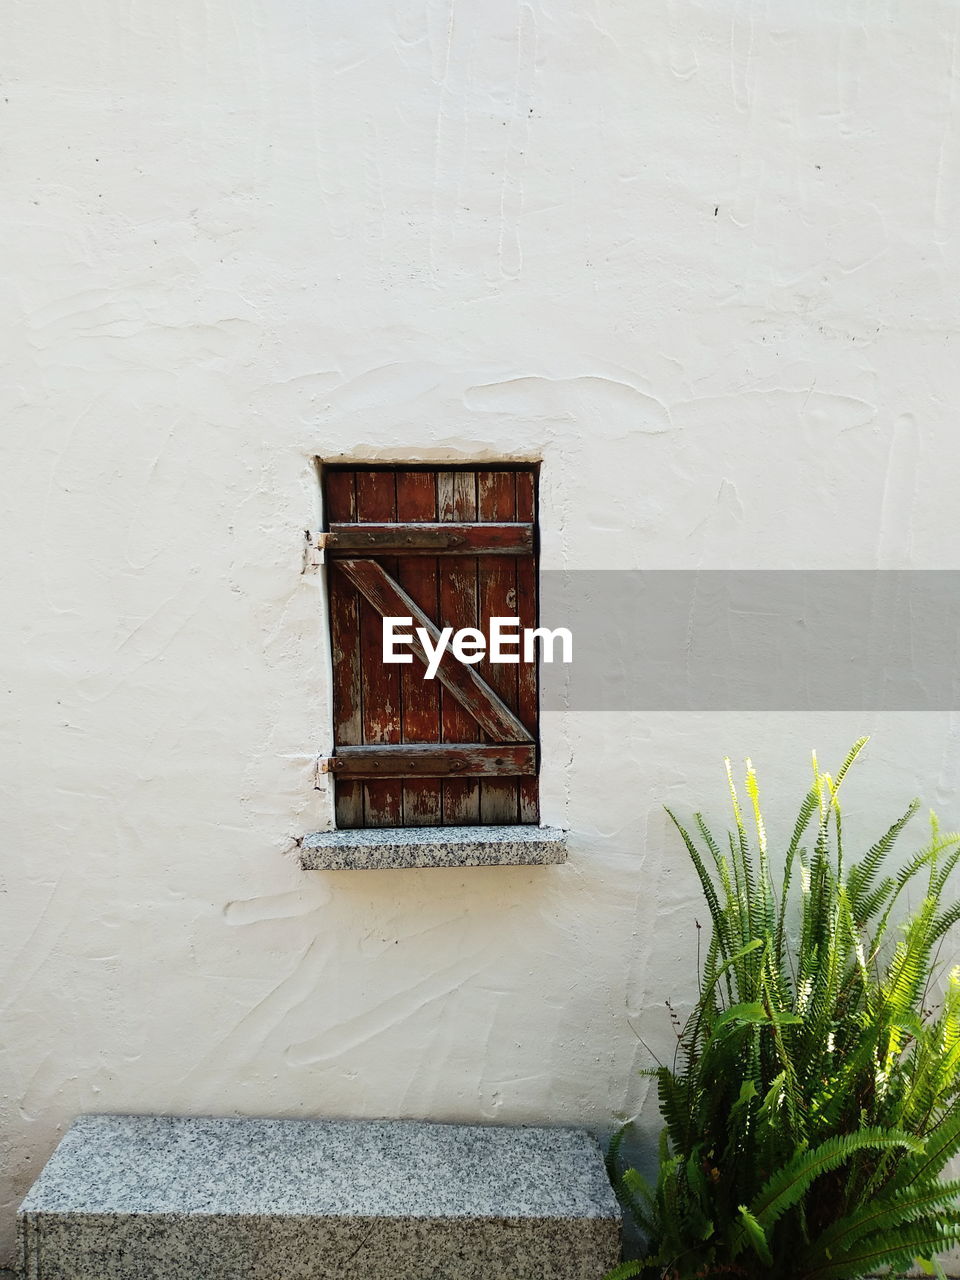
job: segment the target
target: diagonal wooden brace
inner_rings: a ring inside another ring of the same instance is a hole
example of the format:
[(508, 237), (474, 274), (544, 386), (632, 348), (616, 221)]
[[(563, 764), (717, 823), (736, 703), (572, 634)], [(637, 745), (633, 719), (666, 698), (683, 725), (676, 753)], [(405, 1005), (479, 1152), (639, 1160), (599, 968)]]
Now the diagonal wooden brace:
[[(436, 676), (461, 705), (494, 740), (500, 742), (530, 743), (534, 740), (522, 723), (496, 693), (471, 667), (460, 662), (447, 648), (442, 654)], [(373, 607), (383, 616), (411, 616), (415, 627), (424, 628), (435, 645), (439, 639), (439, 630), (435, 624), (393, 578), (374, 560), (345, 558), (335, 561), (336, 569), (343, 573)], [(414, 632), (411, 644), (412, 650), (427, 667), (428, 657)]]

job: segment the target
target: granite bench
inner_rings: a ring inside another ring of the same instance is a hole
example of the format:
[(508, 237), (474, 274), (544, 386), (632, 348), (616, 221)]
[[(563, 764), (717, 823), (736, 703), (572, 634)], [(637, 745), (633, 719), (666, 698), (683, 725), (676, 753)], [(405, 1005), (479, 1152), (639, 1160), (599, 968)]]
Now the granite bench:
[(328, 1121), (83, 1115), (67, 1132), (20, 1208), (17, 1221), (22, 1280), (598, 1280), (619, 1258), (621, 1220), (596, 1141), (584, 1130), (452, 1125), (403, 1121)]

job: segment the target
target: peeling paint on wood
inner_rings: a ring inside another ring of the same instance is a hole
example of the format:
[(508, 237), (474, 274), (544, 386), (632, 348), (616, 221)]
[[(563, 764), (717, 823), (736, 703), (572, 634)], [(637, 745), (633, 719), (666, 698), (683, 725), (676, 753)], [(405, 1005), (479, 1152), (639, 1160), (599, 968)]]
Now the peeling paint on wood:
[[(327, 478), (353, 476), (355, 521), (333, 521), (340, 541), (339, 554), (331, 558), (332, 633), (335, 644), (348, 634), (350, 586), (359, 597), (360, 742), (364, 743), (537, 742), (536, 684), (524, 679), (523, 720), (518, 717), (521, 684), (518, 664), (462, 664), (447, 650), (432, 681), (423, 679), (426, 656), (418, 638), (412, 639), (413, 664), (388, 668), (392, 679), (386, 680), (373, 622), (385, 616), (409, 616), (434, 639), (454, 615), (463, 626), (478, 626), (489, 639), (490, 616), (516, 616), (531, 627), (536, 621), (536, 578), (533, 545), (533, 474), (528, 470), (375, 469), (331, 470)], [(471, 757), (477, 762), (476, 772), (459, 780), (404, 779), (399, 769), (381, 773), (370, 756), (363, 776), (384, 781), (364, 782), (362, 822), (350, 786), (356, 770), (332, 764), (338, 796), (343, 788), (350, 804), (338, 807), (339, 824), (375, 826), (536, 821), (535, 746), (518, 769), (513, 758), (498, 768), (495, 755), (449, 757), (438, 775), (460, 772)], [(432, 547), (451, 548), (432, 531), (444, 534), (445, 523), (463, 544), (458, 554), (424, 554)], [(355, 537), (350, 524), (372, 521), (376, 512), (375, 538)], [(334, 678), (354, 674), (339, 645)], [(402, 547), (408, 527), (418, 554), (390, 554)], [(518, 555), (511, 528), (526, 531)], [(523, 486), (524, 519), (518, 519), (518, 482)], [(520, 565), (525, 564), (523, 602), (518, 593)], [(490, 524), (493, 540), (475, 533)], [(335, 725), (335, 744), (356, 745), (341, 737)], [(354, 705), (351, 692), (340, 700), (344, 708)], [(351, 555), (343, 552), (357, 542), (361, 545)], [(387, 779), (401, 779), (399, 792)]]

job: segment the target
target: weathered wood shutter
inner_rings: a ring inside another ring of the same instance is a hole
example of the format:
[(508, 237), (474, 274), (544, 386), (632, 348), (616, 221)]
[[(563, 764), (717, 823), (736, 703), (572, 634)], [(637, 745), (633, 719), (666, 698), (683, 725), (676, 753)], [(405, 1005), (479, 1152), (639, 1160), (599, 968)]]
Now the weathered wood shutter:
[(337, 825), (359, 827), (534, 823), (538, 818), (537, 768), (538, 738), (537, 673), (534, 664), (462, 664), (448, 652), (436, 678), (428, 681), (415, 645), (412, 665), (389, 665), (382, 662), (382, 616), (413, 616), (415, 626), (477, 627), (489, 638), (491, 616), (520, 617), (522, 627), (537, 626), (535, 471), (530, 467), (483, 469), (446, 468), (328, 467), (324, 473), (328, 576), (333, 664), (334, 754), (330, 764), (335, 786)]

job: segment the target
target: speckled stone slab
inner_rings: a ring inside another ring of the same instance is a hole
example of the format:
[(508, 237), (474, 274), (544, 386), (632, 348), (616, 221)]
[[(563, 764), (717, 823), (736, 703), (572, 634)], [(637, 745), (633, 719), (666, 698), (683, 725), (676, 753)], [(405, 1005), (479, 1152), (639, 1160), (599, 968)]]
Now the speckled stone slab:
[(621, 1222), (596, 1140), (581, 1130), (446, 1125), (405, 1121), (321, 1121), (84, 1115), (70, 1128), (18, 1211), (18, 1234), (22, 1280), (599, 1280), (618, 1258)]
[(492, 826), (358, 829), (345, 829), (315, 833), (304, 837), (301, 846), (301, 866), (307, 870), (426, 868), (452, 868), (480, 866), (557, 864), (567, 860), (566, 833), (558, 828), (515, 825), (511, 826)]

